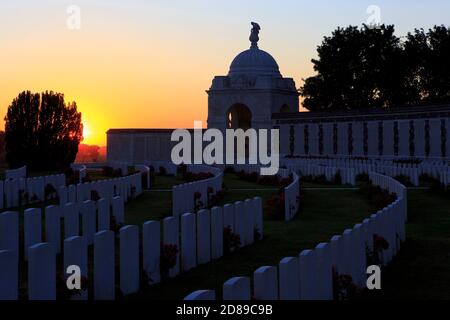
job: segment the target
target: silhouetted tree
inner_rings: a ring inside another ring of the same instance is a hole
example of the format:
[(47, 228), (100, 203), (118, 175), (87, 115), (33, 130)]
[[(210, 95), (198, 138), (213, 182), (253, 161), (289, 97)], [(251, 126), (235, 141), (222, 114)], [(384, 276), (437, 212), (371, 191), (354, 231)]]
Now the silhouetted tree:
[(405, 56), (408, 62), (410, 80), (415, 84), (419, 92), (419, 97), (421, 101), (429, 103), (436, 103), (450, 101), (450, 29), (443, 26), (435, 26), (426, 32), (422, 29), (417, 29), (412, 33), (408, 33), (405, 45)]
[(318, 59), (312, 60), (317, 75), (306, 79), (304, 84), (300, 91), (304, 99), (304, 107), (310, 110), (324, 110), (370, 108), (382, 108), (394, 106), (434, 102), (450, 101), (450, 62), (448, 58), (450, 54), (450, 29), (443, 26), (432, 28), (427, 34), (422, 30), (416, 30), (413, 34), (409, 33), (404, 42), (394, 35), (394, 26), (381, 25), (375, 29), (363, 24), (362, 28), (351, 26), (335, 30), (330, 37), (325, 37), (322, 43), (318, 48)]
[(42, 95), (24, 91), (15, 98), (9, 107), (5, 119), (6, 158), (11, 168), (25, 165), (34, 170), (46, 170), (67, 168), (74, 160), (78, 150), (78, 145), (82, 138), (82, 131), (81, 114), (77, 110), (76, 102), (65, 103), (63, 94), (45, 91)]

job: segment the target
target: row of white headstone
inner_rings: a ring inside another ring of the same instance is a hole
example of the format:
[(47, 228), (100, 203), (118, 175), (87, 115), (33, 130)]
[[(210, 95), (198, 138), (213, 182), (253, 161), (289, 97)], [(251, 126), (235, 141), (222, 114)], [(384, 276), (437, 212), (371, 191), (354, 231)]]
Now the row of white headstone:
[(261, 198), (257, 197), (256, 198), (239, 201), (233, 204), (227, 204), (222, 207), (214, 207), (210, 210), (201, 210), (197, 213), (186, 213), (181, 216), (181, 270), (185, 272), (197, 266), (219, 258), (223, 256), (224, 236), (224, 228), (230, 228), (230, 231), (238, 235), (241, 242), (241, 247), (253, 244), (256, 236), (261, 238), (263, 234), (263, 215), (262, 202)]
[[(45, 189), (48, 184), (52, 185), (56, 191), (61, 186), (65, 186), (65, 174), (56, 174), (58, 175), (53, 175), (34, 177), (15, 179), (10, 179), (2, 181), (0, 179), (0, 209), (6, 208), (13, 208), (19, 206), (19, 204), (27, 204), (45, 201)], [(28, 195), (27, 198), (24, 197), (25, 193)]]
[(5, 170), (5, 180), (17, 179), (26, 178), (27, 172), (27, 167), (25, 166), (23, 166), (17, 169)]
[(141, 173), (136, 173), (131, 175), (127, 176), (82, 183), (75, 185), (63, 186), (59, 187), (58, 192), (60, 206), (64, 206), (65, 204), (70, 202), (75, 203), (81, 203), (92, 198), (92, 192), (96, 191), (99, 197), (111, 201), (113, 197), (118, 196), (126, 203), (128, 199), (136, 197), (143, 193)]
[[(82, 204), (68, 203), (62, 208), (56, 205), (46, 206), (44, 213), (44, 219), (42, 219), (42, 210), (38, 208), (32, 208), (24, 210), (23, 241), (23, 252), (19, 247), (19, 212), (9, 211), (0, 214), (0, 275), (0, 299), (18, 299), (18, 286), (19, 262), (22, 253), (24, 260), (28, 261), (28, 286), (30, 299), (51, 299), (54, 295), (53, 290), (48, 291), (45, 282), (40, 278), (43, 271), (45, 281), (54, 282), (56, 276), (54, 264), (56, 257), (62, 250), (61, 238), (65, 239), (63, 243), (64, 251), (64, 260), (74, 254), (66, 249), (67, 244), (73, 249), (75, 245), (77, 250), (83, 250), (83, 255), (87, 255), (87, 247), (95, 243), (95, 236), (98, 232), (110, 230), (112, 213), (117, 223), (124, 224), (124, 210), (123, 201), (118, 197), (113, 197), (112, 202), (112, 208), (108, 207), (110, 202), (103, 198), (98, 201), (85, 200)], [(84, 266), (86, 262), (80, 261), (80, 266)], [(80, 256), (81, 252), (77, 251), (76, 256)], [(46, 273), (51, 278), (45, 278)]]
[(283, 159), (282, 162), (285, 166), (312, 165), (333, 166), (341, 168), (350, 168), (354, 170), (356, 175), (361, 173), (378, 172), (393, 177), (402, 175), (408, 177), (414, 186), (419, 186), (419, 177), (424, 174), (439, 180), (444, 184), (448, 186), (441, 174), (450, 171), (450, 166), (445, 162), (437, 160), (421, 160), (417, 163), (411, 162), (398, 162), (398, 160), (374, 159), (364, 159), (334, 158), (332, 159)]
[[(64, 241), (61, 247), (61, 214), (59, 206), (48, 206), (45, 210), (45, 237), (42, 232), (41, 209), (27, 209), (24, 214), (24, 257), (28, 262), (28, 290), (29, 299), (56, 299), (56, 254), (63, 252), (65, 269), (70, 265), (79, 265), (83, 276), (87, 276), (88, 272), (87, 250), (89, 245), (94, 244), (94, 278), (93, 282), (94, 292), (94, 299), (115, 299), (115, 259), (114, 232), (109, 230), (109, 214), (106, 201), (102, 199), (96, 202), (89, 200), (85, 201), (81, 208), (71, 203), (66, 204), (63, 211), (64, 219)], [(162, 244), (175, 244), (180, 250), (176, 266), (171, 269), (169, 275), (173, 277), (198, 265), (220, 258), (223, 254), (223, 238), (224, 226), (228, 226), (241, 237), (242, 246), (253, 243), (256, 229), (261, 237), (263, 232), (262, 217), (262, 202), (260, 198), (255, 198), (222, 207), (216, 207), (209, 210), (202, 210), (196, 214), (184, 214), (181, 218), (181, 224), (173, 217), (164, 218)], [(17, 212), (5, 212), (0, 215), (0, 273), (0, 299), (18, 299), (19, 221)], [(137, 226), (125, 226), (120, 229), (120, 287), (123, 294), (130, 294), (138, 291), (140, 274), (139, 261), (139, 231)], [(142, 265), (150, 283), (160, 282), (160, 257), (161, 239), (160, 222), (148, 221), (143, 224), (142, 235), (142, 250), (143, 254)], [(118, 222), (123, 221), (123, 203), (117, 196), (113, 200), (112, 213)], [(79, 298), (87, 299), (87, 293), (83, 292)], [(81, 214), (82, 233), (78, 228)]]
[(285, 221), (288, 221), (294, 218), (298, 211), (300, 207), (300, 179), (296, 173), (292, 173), (293, 181), (291, 184), (284, 188), (285, 204), (284, 202), (285, 212)]
[[(353, 281), (356, 285), (361, 286), (365, 285), (366, 269), (366, 246), (373, 250), (373, 234), (380, 235), (388, 241), (390, 247), (382, 252), (382, 261), (384, 265), (390, 262), (400, 248), (400, 243), (405, 240), (405, 225), (407, 217), (406, 198), (406, 188), (398, 182), (389, 177), (371, 172), (370, 177), (373, 183), (392, 192), (397, 192), (397, 200), (385, 208), (350, 229), (346, 229), (342, 234), (333, 236), (328, 243), (320, 243), (312, 250), (302, 250), (298, 256), (283, 258), (277, 266), (264, 266), (257, 269), (253, 275), (253, 297), (258, 300), (333, 300), (333, 280), (332, 269), (334, 268), (338, 274), (346, 274), (351, 276)], [(222, 296), (224, 300), (250, 300), (252, 296), (250, 277), (233, 277), (223, 284)], [(219, 296), (212, 290), (198, 290), (185, 297), (186, 300), (214, 300)]]
[[(202, 203), (201, 208), (209, 206), (208, 205), (209, 198), (214, 195), (222, 189), (223, 174), (220, 169), (212, 167), (214, 176), (210, 178), (173, 186), (172, 189), (172, 211), (174, 216), (178, 217), (182, 214), (188, 212), (194, 212), (196, 209), (196, 201)], [(189, 170), (193, 172), (209, 172), (199, 170), (209, 166), (201, 166), (189, 166)], [(200, 195), (200, 199), (195, 199), (196, 192)], [(198, 170), (193, 170), (195, 168)]]

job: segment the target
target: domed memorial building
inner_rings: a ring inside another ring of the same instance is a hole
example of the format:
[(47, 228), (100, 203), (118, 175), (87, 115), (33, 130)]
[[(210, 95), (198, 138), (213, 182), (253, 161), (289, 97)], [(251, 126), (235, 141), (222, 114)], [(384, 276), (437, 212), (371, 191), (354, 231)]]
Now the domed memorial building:
[[(250, 37), (250, 48), (238, 54), (231, 63), (227, 76), (215, 76), (208, 91), (208, 128), (227, 129), (268, 129), (275, 128), (280, 130), (280, 155), (293, 157), (302, 156), (351, 157), (380, 158), (409, 158), (450, 159), (450, 106), (401, 107), (377, 110), (373, 109), (362, 109), (355, 111), (317, 112), (299, 112), (299, 94), (293, 79), (283, 77), (277, 62), (270, 54), (258, 47), (260, 26), (253, 22)], [(107, 160), (134, 163), (144, 163), (157, 160), (170, 160), (172, 147), (178, 142), (171, 142), (172, 129), (110, 129), (107, 133)]]
[(249, 49), (238, 54), (232, 62), (227, 76), (216, 76), (213, 80), (211, 88), (207, 91), (208, 95), (208, 127), (222, 129), (230, 128), (235, 129), (239, 128), (246, 129), (251, 127), (257, 129), (263, 128), (267, 129), (272, 128), (272, 114), (282, 112), (298, 112), (299, 104), (299, 94), (292, 78), (283, 78), (276, 60), (268, 53), (258, 48), (259, 32), (260, 28), (258, 24), (252, 23), (253, 27), (250, 37), (251, 45)]

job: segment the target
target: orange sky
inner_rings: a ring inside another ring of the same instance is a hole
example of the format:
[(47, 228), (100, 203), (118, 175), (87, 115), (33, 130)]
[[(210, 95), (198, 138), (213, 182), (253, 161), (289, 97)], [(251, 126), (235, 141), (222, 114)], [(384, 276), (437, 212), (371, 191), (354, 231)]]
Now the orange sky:
[[(192, 127), (195, 120), (207, 121), (207, 91), (214, 75), (225, 75), (234, 56), (249, 47), (250, 20), (261, 23), (260, 48), (272, 54), (279, 64), (282, 75), (294, 78), (299, 88), (303, 79), (313, 73), (310, 61), (315, 55), (316, 45), (338, 25), (361, 24), (367, 19), (367, 2), (355, 5), (354, 1), (338, 5), (328, 0), (326, 5), (313, 4), (308, 1), (284, 1), (282, 6), (278, 2), (244, 1), (231, 0), (226, 2), (204, 1), (82, 0), (45, 0), (39, 1), (20, 0), (16, 1), (0, 1), (1, 40), (0, 63), (0, 113), (2, 119), (11, 100), (22, 90), (38, 91), (51, 90), (64, 93), (67, 100), (76, 100), (90, 134), (85, 137), (85, 143), (105, 145), (108, 128)], [(68, 15), (66, 11), (70, 4), (77, 4), (81, 10), (81, 30), (69, 30), (66, 25)], [(409, 15), (408, 21), (399, 27), (409, 30), (414, 26), (421, 26), (420, 18)], [(438, 23), (443, 10), (434, 10), (434, 15), (428, 15)], [(396, 12), (396, 4), (386, 3), (386, 13)], [(410, 11), (424, 12), (424, 8), (410, 8)], [(404, 15), (392, 16), (402, 22)]]

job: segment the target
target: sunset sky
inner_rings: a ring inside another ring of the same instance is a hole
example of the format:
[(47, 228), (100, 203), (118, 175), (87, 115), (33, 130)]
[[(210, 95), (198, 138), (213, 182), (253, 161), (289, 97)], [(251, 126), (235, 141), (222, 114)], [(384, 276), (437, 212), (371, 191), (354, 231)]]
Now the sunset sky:
[[(313, 74), (311, 59), (315, 57), (316, 46), (338, 26), (360, 25), (368, 20), (367, 7), (373, 4), (380, 6), (382, 23), (396, 24), (397, 35), (403, 35), (417, 27), (428, 28), (435, 24), (450, 24), (450, 0), (431, 0), (414, 3), (407, 1), (291, 1), (231, 0), (224, 1), (202, 0), (179, 1), (171, 0), (87, 0), (83, 1), (43, 0), (0, 0), (0, 111), (2, 122), (8, 106), (14, 97), (23, 90), (40, 92), (46, 89), (64, 93), (68, 101), (76, 100), (88, 132), (84, 143), (106, 145), (106, 131), (110, 128), (163, 128), (192, 127), (195, 120), (207, 121), (207, 91), (214, 75), (225, 75), (234, 56), (249, 47), (250, 21), (257, 21), (261, 26), (259, 47), (272, 54), (279, 63), (282, 75), (294, 78), (299, 88), (303, 79)], [(67, 7), (77, 5), (81, 10), (81, 27), (78, 31), (67, 28)]]

